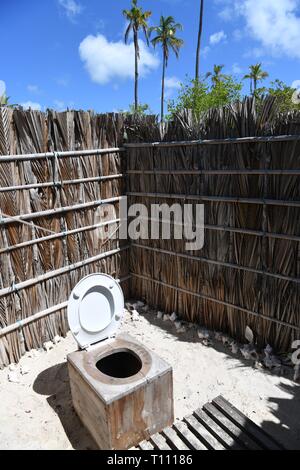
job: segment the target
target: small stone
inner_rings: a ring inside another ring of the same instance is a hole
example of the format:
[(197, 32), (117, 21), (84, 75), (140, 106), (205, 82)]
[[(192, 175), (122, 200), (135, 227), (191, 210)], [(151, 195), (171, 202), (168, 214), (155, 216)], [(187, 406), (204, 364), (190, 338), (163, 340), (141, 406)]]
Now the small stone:
[(30, 372), (30, 368), (28, 366), (24, 365), (22, 365), (20, 369), (21, 376), (22, 375), (26, 375)]
[(138, 301), (136, 304), (137, 307), (139, 308), (143, 308), (145, 305), (145, 303), (141, 301)]
[(140, 320), (140, 316), (138, 311), (137, 310), (133, 310), (132, 312), (132, 316), (131, 317), (132, 321), (138, 321)]
[(263, 370), (264, 368), (261, 362), (260, 361), (256, 361), (254, 365), (255, 368), (259, 370)]
[(163, 317), (163, 321), (165, 322), (170, 320), (170, 315), (168, 314), (164, 314)]
[(203, 339), (202, 344), (207, 347), (211, 346), (212, 345), (212, 341), (209, 339), (205, 339), (207, 338)]
[(60, 343), (62, 340), (62, 338), (58, 335), (56, 335), (53, 339), (53, 343), (56, 344)]
[(8, 375), (8, 381), (12, 383), (20, 383), (20, 381), (19, 377), (15, 371), (14, 372), (10, 372)]
[(185, 326), (181, 326), (181, 328), (177, 329), (177, 333), (180, 334), (187, 332), (186, 331), (186, 330)]
[(223, 345), (229, 345), (231, 340), (229, 336), (225, 334), (223, 335), (222, 336), (222, 341)]
[(176, 321), (178, 317), (176, 313), (174, 311), (170, 317), (170, 321), (173, 322), (175, 322)]
[(238, 354), (239, 352), (239, 345), (234, 341), (230, 344), (231, 352), (234, 354)]
[(182, 321), (177, 321), (174, 323), (176, 330), (180, 329), (182, 325), (181, 322)]
[(164, 314), (162, 313), (164, 312), (158, 311), (157, 316), (158, 319), (162, 319)]
[(9, 371), (11, 371), (12, 372), (17, 370), (17, 365), (15, 364), (10, 364), (9, 367)]
[(215, 336), (214, 334), (216, 340), (218, 341), (222, 341), (223, 334), (220, 332), (215, 332)]
[(44, 350), (47, 352), (49, 352), (52, 348), (53, 350), (54, 346), (52, 342), (50, 340), (49, 342), (45, 342), (43, 345)]
[(143, 308), (143, 310), (146, 314), (150, 309), (151, 308), (147, 305), (146, 304)]
[(209, 331), (203, 328), (199, 328), (197, 334), (198, 332), (198, 336), (200, 340), (204, 340), (204, 339), (208, 340), (210, 337)]

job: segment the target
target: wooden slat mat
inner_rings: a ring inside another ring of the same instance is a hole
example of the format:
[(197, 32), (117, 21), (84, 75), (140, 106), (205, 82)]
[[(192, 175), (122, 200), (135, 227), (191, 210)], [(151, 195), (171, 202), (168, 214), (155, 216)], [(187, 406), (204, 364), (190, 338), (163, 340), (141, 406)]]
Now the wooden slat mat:
[(147, 441), (141, 442), (137, 448), (141, 450), (152, 450), (156, 449), (169, 451), (172, 450), (284, 450), (283, 446), (274, 439), (221, 396), (219, 396), (210, 403), (207, 404), (201, 409), (196, 410), (192, 415), (188, 416), (181, 421), (176, 422), (172, 427), (165, 428), (162, 432), (154, 435)]

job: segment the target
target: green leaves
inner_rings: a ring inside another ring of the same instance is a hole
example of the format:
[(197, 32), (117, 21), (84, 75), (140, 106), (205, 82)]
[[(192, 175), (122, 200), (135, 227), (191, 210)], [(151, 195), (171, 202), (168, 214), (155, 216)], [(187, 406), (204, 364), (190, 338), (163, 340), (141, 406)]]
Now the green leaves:
[(172, 16), (165, 17), (161, 16), (159, 25), (155, 27), (151, 27), (149, 30), (150, 36), (154, 31), (157, 35), (150, 41), (155, 48), (159, 44), (161, 44), (166, 61), (166, 65), (169, 58), (170, 48), (175, 54), (178, 58), (180, 49), (184, 43), (183, 40), (177, 37), (176, 36), (177, 31), (181, 31), (183, 29), (181, 24), (176, 22)]
[(212, 81), (212, 85), (210, 85), (204, 80), (189, 80), (186, 84), (182, 84), (177, 100), (169, 102), (169, 112), (173, 115), (179, 112), (183, 109), (188, 109), (192, 110), (195, 116), (199, 116), (204, 112), (212, 108), (218, 108), (240, 99), (241, 95), (242, 84), (238, 82), (230, 75), (222, 75), (216, 80)]

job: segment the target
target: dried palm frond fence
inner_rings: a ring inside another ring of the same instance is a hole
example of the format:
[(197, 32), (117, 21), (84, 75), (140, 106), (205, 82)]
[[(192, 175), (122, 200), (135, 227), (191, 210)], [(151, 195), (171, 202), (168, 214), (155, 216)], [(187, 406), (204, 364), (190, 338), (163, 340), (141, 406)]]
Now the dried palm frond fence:
[[(1, 211), (0, 280), (0, 367), (18, 360), (26, 350), (42, 347), (43, 343), (67, 332), (66, 303), (72, 288), (82, 276), (97, 271), (109, 273), (121, 281), (126, 294), (144, 298), (151, 304), (169, 312), (176, 311), (186, 319), (243, 338), (246, 325), (252, 327), (260, 345), (269, 343), (281, 350), (290, 350), (292, 340), (300, 337), (299, 293), (300, 273), (300, 114), (276, 115), (272, 100), (266, 100), (258, 112), (252, 99), (235, 106), (210, 112), (199, 123), (195, 123), (187, 112), (162, 129), (153, 117), (134, 119), (118, 115), (97, 115), (83, 112), (45, 113), (0, 108), (0, 207)], [(205, 204), (205, 244), (201, 251), (185, 252), (185, 240), (142, 240), (131, 242), (107, 238), (99, 247), (98, 227), (111, 225), (118, 231), (120, 198), (129, 195), (129, 203), (143, 203), (150, 209), (151, 202), (169, 203), (199, 202)], [(100, 208), (108, 201), (114, 208), (110, 220), (103, 222)]]
[[(0, 217), (0, 367), (17, 361), (26, 350), (42, 347), (43, 343), (67, 332), (66, 308), (68, 296), (76, 283), (85, 275), (96, 271), (107, 272), (121, 281), (124, 291), (128, 292), (128, 246), (126, 241), (120, 242), (117, 237), (105, 236), (107, 228), (111, 229), (109, 233), (115, 233), (118, 229), (120, 199), (125, 195), (124, 172), (126, 165), (124, 159), (123, 138), (124, 118), (119, 115), (96, 115), (84, 112), (44, 113), (0, 108)], [(105, 204), (110, 204), (110, 213), (105, 215)], [(102, 229), (102, 238), (99, 242), (99, 229)]]
[(158, 126), (138, 126), (128, 133), (130, 142), (127, 146), (128, 180), (130, 203), (144, 203), (150, 211), (150, 203), (168, 204), (201, 203), (205, 204), (205, 243), (202, 251), (185, 251), (185, 240), (140, 240), (133, 243), (131, 250), (131, 287), (136, 296), (144, 297), (148, 302), (168, 312), (175, 311), (188, 320), (216, 330), (224, 331), (244, 341), (245, 326), (250, 325), (261, 347), (268, 343), (282, 351), (290, 351), (292, 340), (300, 338), (300, 121), (300, 113), (277, 116), (273, 100), (267, 99), (258, 111), (253, 99), (225, 109), (212, 111), (197, 125), (187, 114), (167, 125), (162, 140)]

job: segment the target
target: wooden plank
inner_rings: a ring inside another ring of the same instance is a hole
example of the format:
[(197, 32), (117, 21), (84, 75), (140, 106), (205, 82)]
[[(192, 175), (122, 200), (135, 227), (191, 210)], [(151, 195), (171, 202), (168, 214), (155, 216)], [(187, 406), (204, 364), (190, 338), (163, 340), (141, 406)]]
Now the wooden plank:
[(238, 427), (229, 419), (217, 408), (213, 404), (209, 403), (203, 406), (203, 410), (225, 430), (236, 440), (241, 442), (245, 447), (251, 450), (262, 450), (262, 447), (240, 428)]
[(164, 451), (168, 450), (172, 450), (170, 446), (167, 443), (164, 437), (160, 434), (156, 433), (150, 437), (150, 441), (154, 444), (154, 447), (160, 450), (164, 450)]
[(192, 433), (196, 435), (198, 439), (204, 442), (205, 446), (206, 446), (212, 450), (225, 450), (225, 446), (221, 443), (209, 432), (205, 426), (198, 421), (193, 415), (184, 418), (184, 422), (185, 422)]
[(181, 438), (185, 443), (188, 447), (189, 449), (196, 450), (208, 450), (200, 440), (190, 431), (185, 423), (181, 422), (178, 422), (173, 425), (173, 429), (178, 433)]
[(277, 442), (262, 429), (258, 426), (241, 412), (232, 405), (224, 398), (221, 395), (212, 402), (218, 409), (239, 427), (243, 429), (247, 433), (255, 440), (262, 445), (265, 449), (270, 450), (283, 450), (283, 446)]
[(233, 439), (230, 435), (205, 413), (202, 409), (199, 409), (194, 412), (195, 417), (208, 429), (210, 433), (226, 447), (226, 449), (237, 450), (246, 450), (240, 443)]
[(139, 448), (142, 450), (148, 451), (149, 450), (154, 450), (154, 448), (152, 444), (148, 441), (141, 441), (143, 442), (139, 443)]
[(189, 450), (189, 449), (175, 431), (175, 430), (169, 427), (166, 427), (162, 432), (162, 433), (166, 439), (167, 442), (173, 450)]

